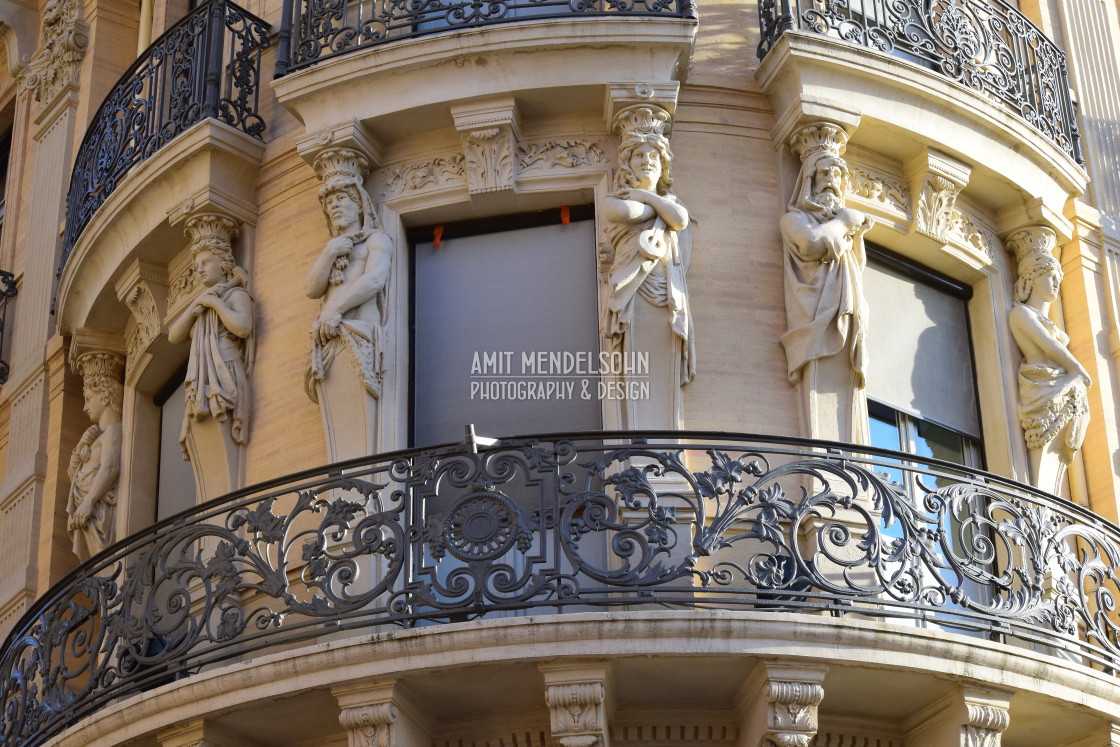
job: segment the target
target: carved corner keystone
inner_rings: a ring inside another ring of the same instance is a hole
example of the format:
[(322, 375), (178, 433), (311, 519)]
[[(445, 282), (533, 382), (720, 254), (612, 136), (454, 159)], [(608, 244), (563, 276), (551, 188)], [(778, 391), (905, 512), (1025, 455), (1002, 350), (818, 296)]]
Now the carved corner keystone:
[(333, 688), (332, 691), (341, 708), (339, 719), (341, 725), (348, 731), (348, 747), (410, 747), (430, 744), (431, 738), (425, 726), (426, 720), (416, 703), (396, 680), (383, 680)]
[(943, 243), (947, 242), (955, 222), (956, 201), (960, 193), (968, 183), (972, 167), (935, 150), (924, 148), (904, 163), (905, 176), (910, 185), (914, 205), (911, 230)]
[(609, 666), (605, 663), (585, 663), (581, 664), (542, 664), (538, 666), (545, 681), (545, 696), (550, 715), (550, 726), (553, 740), (564, 747), (609, 747), (609, 723), (611, 710), (609, 695)]
[(520, 138), (520, 123), (515, 101), (511, 96), (463, 105), (452, 106), (450, 110), (457, 130), (462, 138), (469, 194), (474, 194), (512, 190), (514, 186), (515, 161), (517, 144)]
[(906, 724), (905, 744), (970, 747), (1000, 747), (1002, 734), (1010, 723), (1009, 704), (1012, 693), (989, 688), (958, 687), (957, 691), (936, 702), (917, 714)]
[(827, 672), (827, 666), (810, 664), (788, 665), (764, 661), (758, 664), (747, 678), (738, 695), (738, 710), (740, 721), (740, 744), (750, 747), (808, 747), (816, 736), (818, 727), (817, 709), (824, 696), (823, 681)]

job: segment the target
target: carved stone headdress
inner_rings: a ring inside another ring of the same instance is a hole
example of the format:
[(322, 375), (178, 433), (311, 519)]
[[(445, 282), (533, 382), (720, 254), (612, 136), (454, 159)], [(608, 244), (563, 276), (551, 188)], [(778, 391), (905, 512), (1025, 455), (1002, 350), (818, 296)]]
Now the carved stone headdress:
[(1042, 225), (1020, 230), (1008, 236), (1005, 242), (1006, 246), (1015, 254), (1018, 264), (1018, 279), (1015, 285), (1016, 297), (1023, 304), (1029, 299), (1035, 281), (1046, 274), (1054, 273), (1060, 281), (1063, 275), (1061, 264), (1052, 253), (1057, 241), (1056, 232)]
[(665, 195), (670, 192), (672, 185), (671, 167), (672, 155), (666, 135), (671, 127), (669, 112), (661, 107), (650, 104), (641, 104), (624, 108), (617, 113), (614, 119), (614, 129), (620, 137), (618, 163), (614, 187), (619, 190), (636, 186), (638, 180), (629, 163), (634, 151), (642, 145), (648, 144), (657, 149), (661, 157), (662, 172), (655, 189), (658, 194)]
[(104, 403), (113, 409), (119, 415), (122, 411), (124, 358), (118, 354), (107, 352), (87, 352), (77, 357), (75, 367), (83, 379), (83, 386), (86, 391), (98, 395)]
[(361, 214), (361, 230), (367, 233), (381, 228), (370, 197), (364, 186), (364, 177), (369, 168), (368, 160), (355, 150), (343, 148), (325, 150), (317, 156), (314, 163), (315, 172), (323, 183), (318, 192), (318, 197), (330, 224), (329, 213), (326, 208), (325, 201), (328, 196), (340, 190), (345, 190), (359, 207)]
[(216, 214), (207, 214), (193, 217), (186, 223), (185, 230), (191, 241), (191, 254), (193, 259), (203, 252), (209, 253), (219, 260), (226, 275), (238, 285), (247, 285), (247, 278), (244, 271), (237, 264), (233, 254), (231, 241), (239, 235), (239, 229), (235, 221), (225, 216)]
[(850, 188), (850, 173), (846, 162), (842, 157), (846, 148), (847, 136), (842, 128), (832, 123), (822, 122), (803, 127), (791, 136), (789, 144), (791, 149), (802, 161), (796, 188), (788, 206), (790, 210), (798, 210), (831, 219), (833, 211), (816, 201), (813, 184), (813, 177), (822, 164), (837, 164), (843, 169), (842, 200)]

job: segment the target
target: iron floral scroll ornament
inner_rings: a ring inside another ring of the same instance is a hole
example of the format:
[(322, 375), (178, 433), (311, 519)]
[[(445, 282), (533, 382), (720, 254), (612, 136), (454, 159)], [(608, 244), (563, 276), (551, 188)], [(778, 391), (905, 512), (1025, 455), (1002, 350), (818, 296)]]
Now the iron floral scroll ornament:
[(861, 453), (823, 453), (820, 442), (674, 431), (667, 443), (657, 434), (607, 433), (512, 442), (475, 454), (464, 447), (401, 452), (298, 475), (237, 493), (146, 529), (77, 570), (34, 604), (12, 631), (0, 652), (3, 747), (32, 747), (111, 702), (267, 648), (337, 634), (475, 619), (523, 609), (540, 615), (592, 609), (712, 609), (849, 614), (880, 619), (913, 618), (1067, 655), (1101, 667), (1120, 667), (1120, 632), (1112, 616), (1120, 589), (1120, 529), (1069, 503), (1013, 482), (953, 464), (861, 447)]

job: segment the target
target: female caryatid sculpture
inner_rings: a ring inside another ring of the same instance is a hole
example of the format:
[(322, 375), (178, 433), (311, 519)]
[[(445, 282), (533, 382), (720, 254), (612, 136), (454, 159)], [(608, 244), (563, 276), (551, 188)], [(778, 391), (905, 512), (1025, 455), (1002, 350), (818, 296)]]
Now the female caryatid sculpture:
[(663, 132), (670, 116), (665, 110), (649, 104), (625, 108), (616, 117), (616, 128), (621, 136), (615, 190), (604, 199), (601, 209), (606, 235), (614, 252), (608, 276), (608, 297), (601, 322), (603, 334), (615, 351), (635, 355), (630, 361), (648, 355), (649, 398), (628, 398), (623, 409), (624, 427), (636, 429), (679, 428), (682, 420), (681, 388), (690, 382), (696, 371), (695, 336), (686, 281), (691, 249), (688, 212), (671, 191), (671, 152)]
[(175, 343), (190, 341), (190, 351), (185, 382), (185, 414), (180, 442), (185, 457), (195, 463), (195, 474), (207, 498), (238, 487), (242, 470), (240, 448), (247, 444), (249, 424), (249, 398), (248, 373), (252, 358), (253, 300), (247, 289), (247, 274), (235, 262), (230, 241), (237, 233), (236, 223), (224, 216), (204, 215), (189, 219), (185, 228), (191, 239), (191, 254), (203, 289), (168, 326), (168, 339)]
[(74, 552), (80, 560), (86, 560), (114, 542), (116, 494), (120, 472), (122, 439), (123, 359), (115, 353), (89, 352), (78, 357), (76, 366), (83, 378), (84, 408), (93, 423), (83, 434), (70, 459), (68, 474), (71, 480), (67, 506), (68, 530)]
[(1058, 296), (1062, 275), (1061, 265), (1051, 253), (1057, 237), (1049, 228), (1037, 227), (1016, 232), (1006, 240), (1019, 259), (1019, 276), (1015, 289), (1018, 302), (1009, 313), (1010, 330), (1024, 358), (1019, 368), (1019, 416), (1029, 451), (1034, 482), (1038, 488), (1058, 495), (1067, 469), (1084, 440), (1089, 420), (1087, 392), (1092, 383), (1089, 374), (1068, 349), (1069, 338), (1048, 316), (1050, 306)]
[(788, 330), (781, 338), (787, 357), (789, 382), (799, 389), (799, 408), (804, 436), (850, 443), (868, 442), (864, 388), (866, 356), (864, 341), (868, 315), (862, 288), (862, 272), (866, 262), (862, 235), (874, 224), (871, 218), (844, 205), (850, 182), (849, 170), (842, 156), (847, 137), (840, 128), (825, 122), (803, 128), (791, 139), (791, 148), (803, 159), (795, 191), (780, 225), (785, 255), (785, 296)]

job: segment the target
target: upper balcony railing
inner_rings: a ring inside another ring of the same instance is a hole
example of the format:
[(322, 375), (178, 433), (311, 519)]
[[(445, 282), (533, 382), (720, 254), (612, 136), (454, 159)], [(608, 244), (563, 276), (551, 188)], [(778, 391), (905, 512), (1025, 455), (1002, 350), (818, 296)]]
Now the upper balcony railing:
[(157, 687), (278, 644), (315, 640), (323, 634), (454, 622), (526, 611), (540, 614), (609, 609), (718, 608), (876, 618), (1011, 641), (1110, 671), (1120, 668), (1120, 638), (1115, 616), (1120, 569), (1120, 528), (1075, 505), (1005, 479), (943, 462), (862, 447), (858, 454), (827, 444), (791, 439), (681, 432), (560, 435), (508, 441), (478, 453), (461, 445), (401, 452), (324, 467), (236, 492), (155, 525), (122, 541), (73, 571), (33, 605), (9, 635), (0, 654), (2, 746), (36, 746), (110, 701)]
[(656, 16), (696, 18), (694, 0), (390, 0), (285, 0), (278, 42), (277, 77), (333, 57), (384, 43), (418, 36), (504, 23), (555, 18)]
[(207, 118), (215, 118), (262, 140), (267, 125), (257, 112), (261, 82), (260, 71), (261, 50), (268, 45), (268, 24), (228, 0), (208, 0), (164, 33), (133, 63), (109, 93), (93, 119), (79, 149), (70, 184), (60, 273), (84, 228), (125, 177), (131, 171), (193, 125)]
[(796, 30), (820, 34), (914, 62), (995, 99), (1051, 140), (1079, 164), (1084, 164), (1069, 86), (1065, 54), (1022, 13), (1002, 0), (761, 0), (759, 58), (763, 59), (786, 31)]

